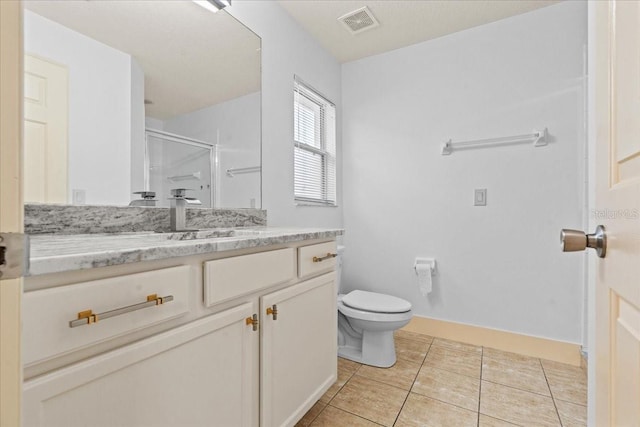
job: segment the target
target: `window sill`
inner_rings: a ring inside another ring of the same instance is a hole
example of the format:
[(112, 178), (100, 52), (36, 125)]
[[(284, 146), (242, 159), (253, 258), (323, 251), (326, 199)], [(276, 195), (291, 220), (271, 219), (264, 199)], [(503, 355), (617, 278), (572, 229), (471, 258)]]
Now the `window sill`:
[(297, 201), (293, 204), (297, 207), (323, 207), (332, 208), (336, 208), (339, 206), (336, 204), (329, 204), (319, 203), (307, 202)]

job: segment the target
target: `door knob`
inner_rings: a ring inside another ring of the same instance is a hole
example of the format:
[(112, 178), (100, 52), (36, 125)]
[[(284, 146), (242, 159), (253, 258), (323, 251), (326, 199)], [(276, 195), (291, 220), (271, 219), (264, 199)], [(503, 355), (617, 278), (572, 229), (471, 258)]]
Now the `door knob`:
[(594, 234), (586, 234), (582, 231), (569, 229), (562, 229), (560, 237), (563, 252), (581, 251), (590, 248), (596, 249), (597, 254), (600, 258), (604, 258), (606, 254), (607, 239), (604, 226), (598, 225)]

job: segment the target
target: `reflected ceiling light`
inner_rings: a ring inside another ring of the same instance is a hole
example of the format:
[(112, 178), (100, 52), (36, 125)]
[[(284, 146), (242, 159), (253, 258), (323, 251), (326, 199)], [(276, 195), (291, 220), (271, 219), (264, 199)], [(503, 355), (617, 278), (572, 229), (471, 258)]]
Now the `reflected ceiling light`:
[(231, 0), (191, 0), (195, 3), (208, 10), (215, 13), (224, 8), (231, 5)]

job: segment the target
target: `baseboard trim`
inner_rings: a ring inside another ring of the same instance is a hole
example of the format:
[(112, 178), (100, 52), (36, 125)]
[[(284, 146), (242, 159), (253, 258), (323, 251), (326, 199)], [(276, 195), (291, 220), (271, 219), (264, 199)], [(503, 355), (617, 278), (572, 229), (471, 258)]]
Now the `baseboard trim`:
[(409, 324), (402, 328), (404, 330), (467, 343), (480, 346), (484, 346), (525, 355), (546, 359), (569, 364), (576, 366), (581, 366), (581, 345), (548, 339), (481, 327), (428, 318), (414, 315)]

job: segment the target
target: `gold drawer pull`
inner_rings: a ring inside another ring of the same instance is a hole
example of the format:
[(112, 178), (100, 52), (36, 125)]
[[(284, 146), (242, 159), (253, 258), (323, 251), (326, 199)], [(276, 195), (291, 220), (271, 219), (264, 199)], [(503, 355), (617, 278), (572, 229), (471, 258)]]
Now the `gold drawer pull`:
[(337, 255), (337, 253), (327, 253), (325, 256), (319, 257), (314, 256), (313, 258), (313, 262), (321, 262), (328, 259), (335, 258)]
[(273, 316), (273, 320), (277, 320), (278, 313), (278, 309), (276, 304), (271, 305), (273, 306), (267, 308), (266, 311), (267, 315), (271, 315)]
[(157, 294), (152, 294), (147, 296), (147, 301), (140, 303), (104, 312), (105, 313), (93, 313), (92, 310), (87, 310), (79, 312), (76, 319), (69, 321), (69, 327), (71, 328), (96, 323), (99, 321), (145, 308), (163, 304), (167, 302), (173, 301), (174, 297), (171, 295), (163, 297), (158, 297)]
[(246, 325), (252, 325), (252, 330), (257, 332), (259, 324), (258, 316), (257, 314), (253, 314), (252, 317), (247, 317), (245, 321)]

